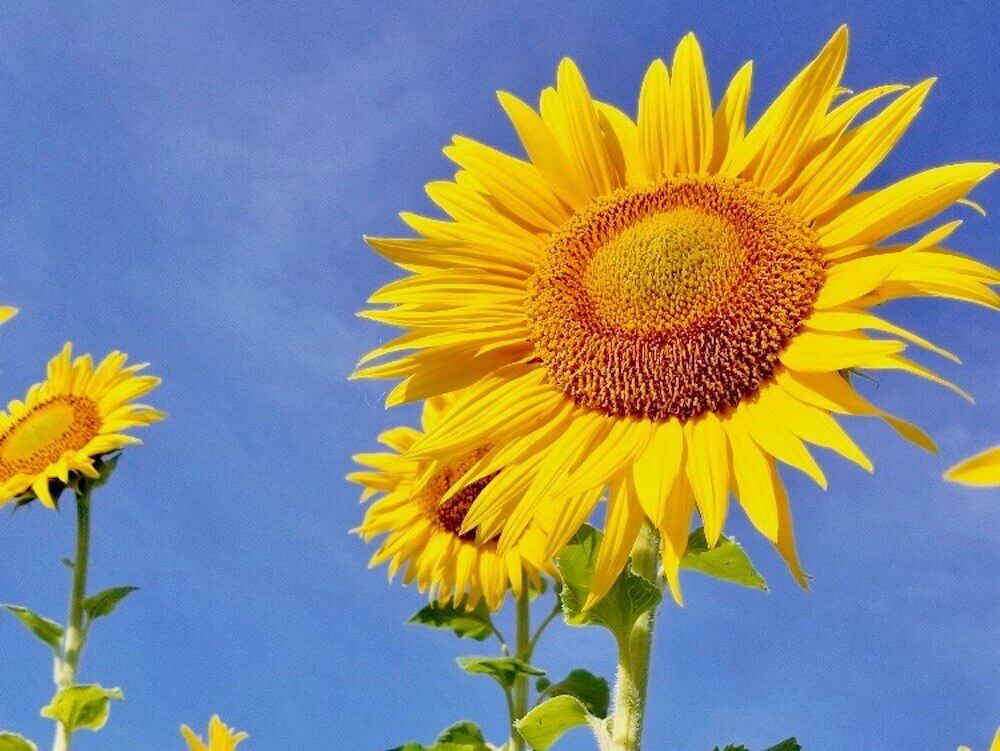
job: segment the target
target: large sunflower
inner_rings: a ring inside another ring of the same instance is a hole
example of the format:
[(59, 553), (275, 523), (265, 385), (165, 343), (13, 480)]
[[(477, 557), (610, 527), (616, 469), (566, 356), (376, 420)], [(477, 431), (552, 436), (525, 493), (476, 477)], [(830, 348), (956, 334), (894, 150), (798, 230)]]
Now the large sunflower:
[[(406, 426), (384, 432), (379, 440), (394, 451), (354, 456), (367, 469), (347, 476), (364, 487), (363, 501), (378, 493), (384, 494), (370, 506), (357, 532), (367, 541), (385, 533), (385, 538), (371, 560), (372, 567), (389, 560), (388, 572), (391, 578), (404, 567), (404, 583), (416, 582), (420, 591), (428, 591), (432, 599), (473, 607), (483, 599), (492, 610), (499, 609), (508, 588), (518, 597), (528, 584), (540, 587), (540, 573), (552, 570), (542, 557), (547, 537), (538, 524), (530, 525), (517, 542), (500, 554), (496, 540), (477, 540), (475, 533), (462, 531), (467, 511), (491, 480), (489, 474), (467, 485), (455, 485), (455, 481), (488, 452), (488, 446), (475, 447), (450, 464), (432, 467), (430, 462), (409, 460), (404, 453), (421, 438), (422, 432)], [(430, 398), (423, 407), (422, 429), (429, 432), (440, 422), (452, 399), (445, 397)]]
[[(459, 480), (468, 484), (508, 466), (476, 500), (461, 529), (499, 538), (498, 553), (509, 551), (552, 493), (594, 504), (584, 491), (609, 485), (606, 530), (591, 601), (603, 595), (625, 563), (644, 516), (662, 530), (664, 568), (678, 600), (677, 572), (695, 507), (700, 512), (710, 545), (721, 535), (731, 489), (757, 529), (775, 544), (799, 582), (806, 583), (795, 553), (790, 512), (776, 462), (798, 468), (825, 488), (826, 480), (806, 443), (829, 448), (871, 471), (871, 463), (831, 414), (880, 416), (908, 440), (932, 451), (935, 445), (920, 430), (868, 403), (843, 375), (853, 369), (900, 370), (952, 386), (902, 354), (908, 344), (955, 357), (870, 311), (875, 305), (906, 296), (944, 297), (997, 307), (996, 270), (940, 246), (960, 222), (942, 224), (915, 242), (880, 244), (962, 200), (997, 165), (967, 162), (930, 169), (880, 189), (855, 192), (913, 121), (933, 82), (879, 87), (853, 95), (840, 87), (849, 34), (842, 27), (751, 128), (746, 123), (752, 64), (738, 71), (715, 110), (698, 41), (690, 34), (679, 43), (670, 70), (661, 59), (651, 65), (641, 86), (636, 120), (591, 96), (574, 62), (562, 60), (555, 87), (542, 91), (539, 113), (507, 92), (498, 96), (528, 154), (523, 161), (461, 136), (444, 150), (461, 168), (454, 181), (429, 183), (427, 192), (451, 220), (401, 215), (420, 237), (369, 240), (371, 246), (411, 274), (378, 290), (370, 302), (392, 306), (364, 312), (363, 316), (407, 329), (404, 335), (370, 353), (358, 377), (402, 378), (387, 400), (388, 405), (467, 388), (448, 418), (410, 448), (408, 456), (446, 463), (487, 442), (493, 447)], [(582, 510), (569, 502), (556, 505), (558, 519), (583, 518)], [(875, 102), (889, 100), (875, 116), (861, 117)], [(553, 536), (548, 554), (567, 538)]]
[(127, 356), (113, 351), (95, 368), (89, 354), (72, 360), (71, 344), (66, 344), (62, 352), (50, 361), (46, 380), (31, 387), (24, 400), (11, 401), (6, 412), (0, 412), (0, 507), (12, 499), (32, 494), (48, 507), (55, 507), (50, 485), (52, 481), (68, 483), (72, 472), (91, 477), (99, 476), (93, 462), (101, 456), (140, 441), (122, 431), (163, 419), (163, 413), (133, 402), (157, 386), (160, 381), (157, 377), (137, 374), (145, 365), (125, 366)]

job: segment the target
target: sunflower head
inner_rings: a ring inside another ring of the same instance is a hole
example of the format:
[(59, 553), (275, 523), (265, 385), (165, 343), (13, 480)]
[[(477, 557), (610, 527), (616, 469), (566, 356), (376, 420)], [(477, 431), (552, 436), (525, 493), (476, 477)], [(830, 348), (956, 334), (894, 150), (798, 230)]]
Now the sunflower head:
[(6, 412), (0, 412), (0, 506), (14, 499), (38, 498), (45, 506), (55, 507), (52, 483), (66, 485), (75, 474), (96, 479), (99, 475), (96, 463), (107, 454), (139, 441), (124, 431), (164, 419), (163, 413), (134, 401), (159, 385), (159, 378), (140, 374), (144, 364), (126, 366), (127, 355), (113, 351), (96, 368), (89, 354), (72, 359), (71, 345), (67, 344), (61, 352), (50, 361), (46, 380), (31, 387), (24, 399), (11, 401)]
[[(542, 556), (546, 535), (535, 525), (509, 550), (499, 553), (496, 539), (486, 539), (467, 527), (468, 511), (497, 474), (478, 472), (489, 446), (474, 447), (454, 461), (442, 465), (406, 458), (405, 453), (421, 436), (423, 432), (404, 426), (384, 432), (378, 440), (393, 451), (354, 456), (366, 469), (347, 476), (364, 487), (363, 499), (379, 494), (356, 531), (366, 542), (380, 535), (386, 535), (370, 562), (374, 566), (387, 561), (390, 578), (403, 569), (405, 585), (415, 581), (420, 591), (428, 591), (431, 599), (472, 608), (483, 599), (493, 611), (500, 607), (508, 588), (518, 597), (527, 586), (540, 587), (541, 574), (555, 572)], [(434, 429), (454, 399), (437, 398), (426, 401), (423, 412), (423, 430)]]
[(223, 723), (218, 715), (213, 715), (210, 721), (207, 742), (202, 740), (191, 728), (186, 725), (181, 726), (181, 732), (188, 745), (190, 751), (234, 751), (239, 744), (250, 736), (244, 732), (237, 732), (229, 728)]
[(966, 394), (902, 352), (911, 345), (954, 360), (952, 353), (883, 318), (883, 303), (906, 297), (944, 298), (1000, 308), (997, 270), (944, 246), (961, 222), (949, 220), (907, 243), (892, 240), (960, 202), (998, 166), (984, 161), (937, 166), (878, 189), (857, 190), (891, 151), (920, 110), (934, 80), (851, 92), (842, 86), (849, 36), (842, 27), (752, 124), (747, 118), (753, 68), (748, 62), (714, 100), (699, 43), (692, 33), (681, 40), (670, 62), (654, 60), (641, 83), (634, 116), (592, 96), (577, 66), (568, 58), (559, 64), (554, 87), (543, 89), (537, 108), (505, 92), (498, 97), (525, 149), (523, 159), (457, 135), (444, 152), (460, 167), (453, 180), (429, 183), (427, 191), (447, 219), (402, 214), (416, 237), (368, 239), (374, 248), (409, 274), (375, 292), (365, 317), (405, 329), (403, 334), (365, 356), (356, 377), (400, 379), (386, 400), (389, 405), (461, 390), (455, 409), (408, 450), (405, 458), (448, 467), (475, 449), (488, 448), (477, 464), (481, 478), (499, 471), (465, 514), (463, 529), (497, 541), (503, 555), (537, 519), (554, 531), (547, 544), (551, 553), (572, 534), (607, 489), (606, 531), (592, 596), (601, 597), (624, 565), (645, 517), (661, 530), (665, 570), (678, 600), (677, 571), (695, 511), (701, 515), (709, 545), (719, 540), (733, 495), (758, 530), (774, 543), (801, 584), (806, 581), (795, 554), (790, 508), (777, 465), (793, 466), (825, 488), (827, 480), (809, 445), (827, 448), (871, 471), (871, 463), (834, 416), (879, 417), (910, 442), (934, 451), (934, 443), (919, 429), (871, 404), (840, 373), (847, 371), (901, 370)]

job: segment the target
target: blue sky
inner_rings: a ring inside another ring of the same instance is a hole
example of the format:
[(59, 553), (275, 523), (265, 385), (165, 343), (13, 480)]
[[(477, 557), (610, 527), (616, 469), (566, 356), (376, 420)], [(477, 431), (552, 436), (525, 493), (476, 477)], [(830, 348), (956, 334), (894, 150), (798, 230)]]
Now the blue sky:
[[(413, 409), (382, 410), (385, 384), (346, 382), (356, 358), (390, 332), (353, 316), (371, 290), (394, 274), (359, 237), (402, 232), (397, 210), (428, 210), (422, 183), (452, 174), (439, 148), (457, 131), (511, 149), (516, 144), (492, 93), (502, 87), (533, 100), (563, 55), (575, 56), (597, 95), (632, 109), (643, 70), (690, 29), (700, 34), (716, 91), (746, 58), (756, 59), (754, 114), (841, 24), (852, 25), (849, 87), (941, 77), (920, 119), (876, 177), (880, 183), (935, 163), (1000, 156), (996, 47), (1000, 22), (979, 3), (799, 3), (734, 1), (636, 4), (564, 3), (469, 4), (205, 3), (4, 3), (0, 28), (0, 301), (20, 305), (23, 314), (0, 330), (0, 400), (20, 395), (66, 339), (95, 354), (121, 347), (165, 378), (153, 401), (171, 414), (125, 461), (95, 506), (94, 587), (131, 582), (143, 589), (94, 632), (81, 677), (126, 689), (102, 735), (79, 737), (78, 751), (165, 751), (179, 748), (178, 723), (204, 724), (215, 710), (253, 736), (246, 749), (385, 749), (407, 739), (429, 740), (454, 718), (476, 717), (498, 741), (504, 728), (495, 687), (459, 673), (451, 658), (478, 647), (402, 624), (422, 600), (365, 567), (370, 550), (346, 532), (360, 519), (356, 490), (343, 480), (353, 452), (369, 448), (380, 429), (413, 419)], [(732, 527), (773, 585), (766, 595), (688, 576), (686, 608), (666, 607), (659, 622), (647, 734), (648, 748), (703, 749), (735, 739), (757, 748), (796, 733), (808, 750), (984, 748), (1000, 717), (1000, 537), (996, 494), (944, 485), (938, 476), (952, 462), (997, 440), (996, 317), (955, 303), (897, 303), (894, 318), (957, 350), (965, 365), (937, 364), (980, 398), (975, 409), (943, 390), (900, 376), (864, 387), (884, 405), (921, 422), (942, 445), (942, 457), (927, 458), (880, 426), (860, 421), (854, 429), (877, 465), (873, 476), (828, 456), (830, 490), (823, 494), (787, 474), (811, 593), (801, 592), (737, 514)], [(72, 516), (37, 509), (0, 516), (0, 601), (23, 603), (58, 618), (63, 613), (67, 577), (59, 559), (71, 551)], [(0, 724), (49, 743), (50, 729), (36, 711), (51, 695), (48, 656), (9, 619), (0, 621)], [(558, 626), (541, 646), (536, 662), (559, 675), (578, 665), (611, 675), (614, 655), (607, 636)], [(1000, 182), (994, 178), (975, 193), (992, 212), (986, 220), (965, 209), (957, 246), (996, 264)], [(588, 748), (581, 734), (566, 741), (566, 749)]]

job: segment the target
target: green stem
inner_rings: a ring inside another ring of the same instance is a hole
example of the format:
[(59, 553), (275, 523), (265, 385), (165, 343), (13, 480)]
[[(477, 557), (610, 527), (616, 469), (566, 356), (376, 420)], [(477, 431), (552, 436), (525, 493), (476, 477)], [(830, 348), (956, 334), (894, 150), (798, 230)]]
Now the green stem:
[[(78, 494), (76, 498), (77, 518), (76, 549), (69, 606), (69, 617), (64, 639), (62, 655), (56, 658), (55, 671), (55, 681), (57, 690), (65, 689), (75, 683), (81, 655), (86, 639), (84, 620), (84, 602), (86, 595), (86, 584), (89, 562), (90, 524), (90, 489)], [(71, 743), (71, 734), (61, 722), (57, 722), (53, 751), (69, 751)]]
[[(619, 659), (615, 698), (615, 706), (612, 722), (612, 750), (617, 751), (636, 751), (640, 749), (649, 673), (656, 608), (654, 607), (639, 617), (627, 639), (621, 640), (618, 645)], [(659, 548), (659, 535), (656, 529), (647, 522), (640, 533), (632, 550), (632, 571), (652, 582), (656, 583)]]
[(545, 631), (555, 618), (563, 612), (560, 598), (557, 592), (555, 605), (552, 610), (536, 630), (529, 643), (528, 654), (529, 660), (533, 653), (538, 641)]
[[(517, 599), (516, 624), (516, 658), (528, 663), (531, 659), (532, 643), (530, 625), (530, 601), (528, 589), (526, 587)], [(528, 675), (518, 675), (513, 686), (511, 709), (511, 739), (508, 747), (510, 751), (524, 751), (525, 747), (524, 741), (518, 732), (515, 723), (527, 714), (529, 689), (528, 684)]]

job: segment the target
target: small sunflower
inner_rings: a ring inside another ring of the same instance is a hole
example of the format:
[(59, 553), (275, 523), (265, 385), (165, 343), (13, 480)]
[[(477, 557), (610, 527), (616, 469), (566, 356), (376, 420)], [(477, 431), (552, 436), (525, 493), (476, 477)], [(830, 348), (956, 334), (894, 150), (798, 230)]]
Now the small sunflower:
[(969, 458), (950, 468), (944, 475), (945, 479), (953, 482), (980, 487), (1000, 487), (1000, 444)]
[(237, 732), (229, 728), (223, 723), (218, 715), (213, 715), (210, 721), (207, 742), (203, 741), (188, 725), (181, 725), (181, 732), (187, 742), (190, 751), (234, 751), (237, 745), (249, 737), (246, 732)]
[(6, 412), (0, 412), (0, 506), (14, 499), (32, 494), (48, 507), (55, 507), (49, 482), (68, 483), (73, 472), (96, 479), (95, 459), (139, 441), (122, 431), (160, 421), (165, 414), (133, 401), (149, 392), (161, 382), (157, 377), (139, 374), (145, 364), (126, 366), (127, 355), (113, 351), (95, 368), (91, 357), (87, 355), (72, 359), (72, 346), (67, 343), (61, 353), (50, 361), (46, 380), (31, 387), (24, 400), (11, 401)]
[[(421, 437), (422, 432), (410, 427), (400, 427), (384, 432), (378, 439), (393, 452), (355, 455), (355, 460), (370, 469), (350, 474), (347, 478), (364, 486), (363, 501), (378, 493), (384, 494), (370, 506), (356, 531), (366, 542), (383, 533), (386, 537), (371, 560), (371, 567), (387, 561), (390, 579), (404, 566), (404, 585), (416, 581), (419, 591), (428, 591), (431, 599), (473, 607), (484, 599), (493, 611), (500, 607), (509, 588), (519, 597), (526, 585), (540, 586), (540, 573), (555, 573), (541, 556), (547, 538), (538, 525), (532, 525), (515, 545), (500, 553), (495, 540), (477, 538), (476, 532), (462, 531), (466, 514), (477, 498), (490, 487), (491, 477), (487, 476), (468, 484), (455, 483), (488, 452), (488, 446), (475, 447), (451, 463), (439, 466), (406, 458), (405, 452)], [(430, 431), (441, 422), (452, 399), (440, 397), (425, 401), (422, 418), (423, 431)]]
[[(403, 335), (363, 357), (357, 377), (402, 379), (386, 398), (389, 405), (465, 389), (450, 415), (409, 449), (409, 458), (448, 463), (487, 443), (492, 447), (458, 482), (471, 483), (505, 468), (469, 510), (460, 531), (498, 538), (498, 555), (510, 550), (553, 495), (576, 497), (596, 487), (610, 487), (605, 534), (590, 601), (602, 597), (624, 565), (645, 516), (662, 531), (665, 572), (679, 601), (677, 574), (695, 508), (702, 518), (709, 545), (719, 540), (732, 491), (756, 528), (775, 544), (800, 584), (806, 581), (796, 556), (789, 505), (776, 464), (790, 464), (826, 488), (826, 477), (806, 444), (828, 448), (871, 472), (872, 464), (833, 415), (864, 415), (883, 419), (903, 437), (932, 452), (936, 447), (921, 430), (867, 402), (841, 374), (858, 369), (904, 371), (961, 391), (902, 353), (911, 344), (954, 360), (955, 356), (872, 311), (883, 303), (905, 297), (948, 298), (998, 308), (997, 270), (941, 246), (961, 222), (946, 222), (914, 242), (882, 243), (959, 202), (998, 166), (989, 162), (938, 166), (879, 189), (856, 190), (888, 154), (918, 113), (934, 80), (907, 86), (883, 86), (853, 94), (841, 86), (849, 35), (842, 27), (751, 127), (746, 121), (753, 65), (741, 67), (714, 108), (700, 46), (692, 34), (680, 41), (670, 66), (656, 59), (641, 82), (636, 118), (592, 97), (577, 66), (567, 58), (559, 64), (555, 87), (541, 93), (539, 111), (504, 91), (498, 97), (525, 148), (526, 161), (457, 135), (444, 152), (461, 167), (453, 181), (430, 183), (426, 191), (450, 219), (402, 215), (418, 237), (368, 240), (373, 248), (410, 274), (374, 293), (364, 317), (406, 329)], [(586, 518), (572, 503), (548, 505), (562, 532), (573, 534), (567, 519)], [(548, 555), (568, 539), (553, 535)], [(889, 101), (872, 117), (868, 108)]]

